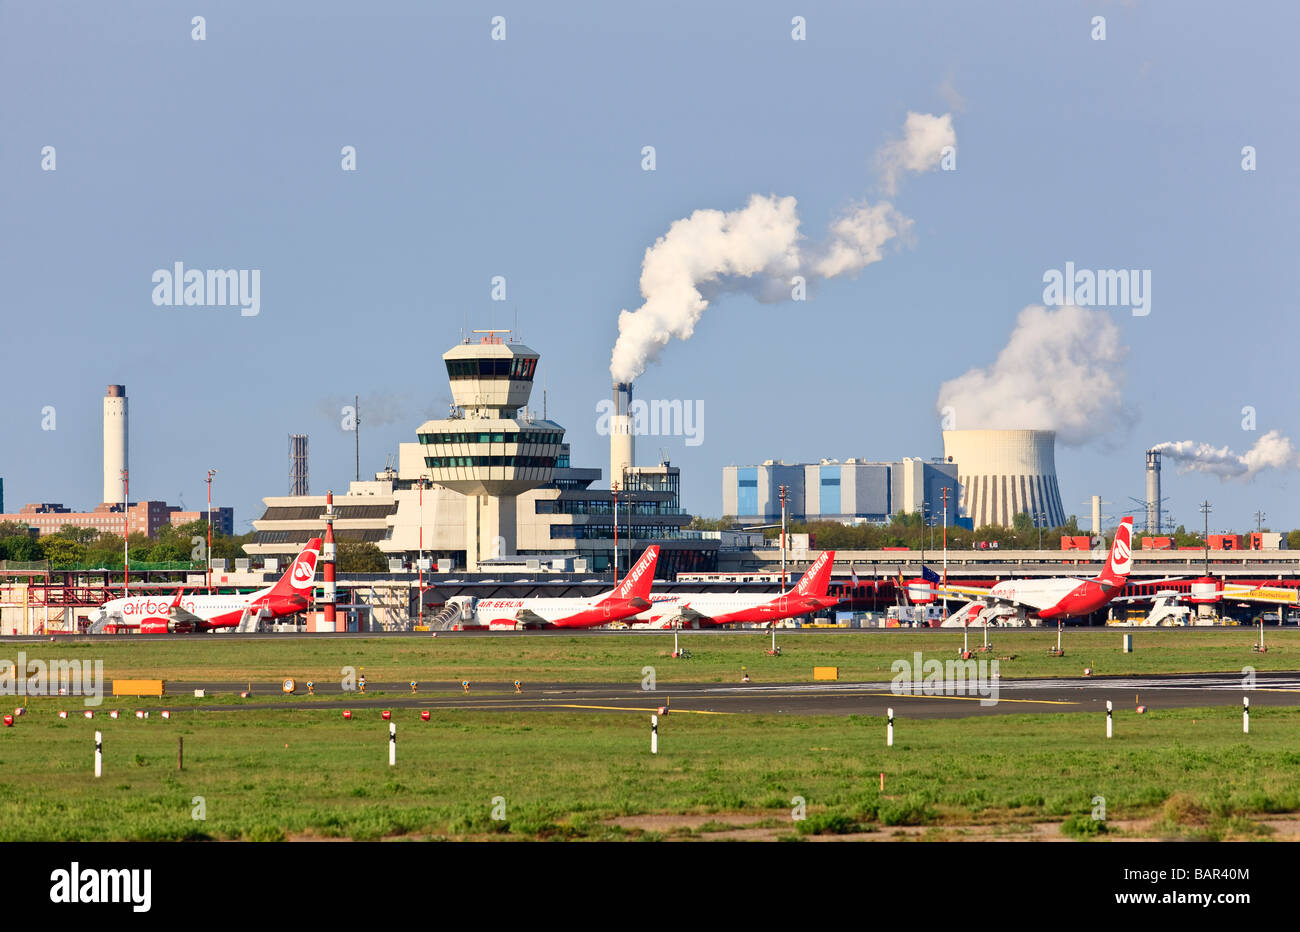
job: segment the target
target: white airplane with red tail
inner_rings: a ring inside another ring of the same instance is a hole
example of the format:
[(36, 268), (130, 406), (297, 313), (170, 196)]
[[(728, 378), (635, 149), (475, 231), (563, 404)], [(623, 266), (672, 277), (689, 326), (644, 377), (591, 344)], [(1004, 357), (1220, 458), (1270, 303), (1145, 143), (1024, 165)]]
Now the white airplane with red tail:
[(615, 589), (592, 598), (520, 598), (480, 599), (473, 605), (478, 625), (497, 630), (508, 630), (534, 628), (589, 628), (627, 619), (650, 606), (649, 595), (660, 550), (659, 545), (651, 545)]
[(652, 606), (632, 620), (641, 626), (666, 627), (677, 625), (692, 628), (703, 628), (742, 623), (767, 623), (811, 614), (834, 606), (841, 601), (838, 597), (827, 595), (836, 551), (823, 551), (792, 588), (773, 597), (769, 594), (725, 593), (676, 593), (651, 596)]
[(1098, 576), (1088, 579), (1065, 577), (1005, 580), (988, 589), (960, 586), (939, 586), (934, 589), (935, 598), (957, 598), (970, 600), (941, 624), (946, 628), (995, 623), (1004, 618), (1023, 625), (1029, 614), (1044, 620), (1059, 620), (1086, 616), (1105, 606), (1124, 589), (1132, 568), (1132, 516), (1123, 517), (1117, 530), (1104, 568)]
[(140, 633), (198, 632), (222, 628), (243, 628), (265, 619), (273, 619), (305, 611), (312, 606), (314, 581), (321, 547), (321, 538), (312, 538), (285, 573), (274, 585), (247, 594), (185, 595), (183, 589), (171, 597), (159, 594), (123, 597), (105, 602), (91, 619), (91, 631), (136, 630)]

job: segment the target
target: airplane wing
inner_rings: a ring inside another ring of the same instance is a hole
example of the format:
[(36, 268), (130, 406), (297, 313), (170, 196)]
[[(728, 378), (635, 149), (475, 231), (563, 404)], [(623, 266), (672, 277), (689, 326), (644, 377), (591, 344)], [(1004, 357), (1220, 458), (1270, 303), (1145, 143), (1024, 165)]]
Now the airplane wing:
[(934, 597), (938, 599), (987, 599), (992, 598), (989, 594), (989, 589), (970, 586), (951, 585), (940, 587), (936, 587), (931, 590)]
[(1002, 596), (995, 596), (989, 590), (976, 587), (950, 586), (934, 590), (935, 599), (952, 599), (970, 602), (977, 602), (989, 607), (1036, 610), (1044, 608), (1051, 603), (1035, 598), (1032, 593), (1026, 593), (1024, 597), (1013, 599)]
[(188, 625), (197, 627), (204, 623), (205, 620), (181, 607), (179, 604), (173, 604), (169, 609), (168, 614), (171, 621), (179, 625)]
[(529, 609), (521, 608), (515, 615), (516, 623), (526, 628), (547, 627), (552, 626), (552, 622), (546, 619)]

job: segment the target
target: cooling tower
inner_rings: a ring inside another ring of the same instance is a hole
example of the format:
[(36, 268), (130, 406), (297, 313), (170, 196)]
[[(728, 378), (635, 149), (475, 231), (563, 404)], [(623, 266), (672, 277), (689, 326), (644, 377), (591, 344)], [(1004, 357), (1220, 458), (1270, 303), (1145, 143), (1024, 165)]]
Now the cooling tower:
[(995, 525), (1011, 526), (1017, 513), (1041, 514), (1035, 521), (1049, 528), (1064, 525), (1066, 518), (1062, 505), (1054, 460), (1055, 431), (1047, 430), (955, 430), (943, 432), (945, 458), (958, 466), (958, 480), (961, 486), (961, 511), (973, 519), (975, 527)]
[(122, 504), (125, 494), (125, 481), (122, 471), (128, 467), (128, 403), (124, 385), (108, 385), (106, 395), (103, 401), (103, 503)]

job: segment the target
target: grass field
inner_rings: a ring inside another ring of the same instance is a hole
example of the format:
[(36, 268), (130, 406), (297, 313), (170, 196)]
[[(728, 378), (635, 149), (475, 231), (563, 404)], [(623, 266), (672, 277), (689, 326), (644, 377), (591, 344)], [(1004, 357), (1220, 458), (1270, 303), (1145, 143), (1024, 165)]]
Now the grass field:
[[(1300, 811), (1300, 708), (1259, 708), (1245, 737), (1236, 709), (1117, 712), (1115, 738), (1107, 742), (1100, 715), (1026, 715), (900, 722), (895, 748), (885, 749), (883, 721), (865, 717), (672, 716), (660, 721), (661, 754), (651, 757), (646, 716), (614, 713), (439, 711), (425, 724), (413, 710), (398, 710), (398, 765), (387, 765), (387, 726), (373, 709), (346, 723), (333, 711), (179, 712), (170, 720), (56, 718), (56, 699), (43, 699), (12, 728), (0, 729), (0, 840), (225, 839), (448, 837), (621, 839), (675, 837), (726, 837), (729, 830), (772, 838), (863, 832), (882, 838), (906, 831), (941, 838), (979, 831), (1014, 838), (1055, 822), (1066, 835), (1217, 838), (1270, 837), (1265, 818)], [(92, 778), (94, 729), (104, 732), (105, 775)], [(1107, 822), (1090, 819), (1096, 795), (1105, 798)], [(806, 820), (792, 820), (794, 796), (806, 799)], [(177, 737), (185, 739), (185, 770), (176, 771)], [(491, 818), (496, 796), (506, 818)], [(206, 819), (192, 818), (202, 796)]]
[[(169, 680), (277, 680), (286, 676), (323, 682), (338, 681), (343, 667), (352, 665), (372, 683), (488, 681), (493, 682), (639, 682), (645, 665), (654, 665), (659, 683), (737, 681), (743, 666), (757, 682), (810, 682), (814, 665), (839, 666), (841, 681), (889, 680), (891, 663), (921, 650), (928, 657), (950, 658), (962, 647), (962, 631), (870, 633), (777, 633), (782, 656), (767, 656), (770, 634), (736, 635), (682, 634), (679, 642), (693, 654), (690, 659), (671, 659), (672, 635), (626, 635), (593, 637), (417, 638), (226, 640), (219, 636), (197, 636), (190, 640), (104, 639), (32, 643), (2, 647), (5, 659), (14, 660), (20, 648), (31, 658), (100, 658), (107, 678), (160, 677)], [(1135, 653), (1123, 654), (1118, 630), (1065, 630), (1065, 657), (1052, 657), (1046, 650), (1056, 642), (1056, 629), (991, 631), (990, 635), (1002, 677), (1075, 676), (1088, 665), (1099, 675), (1201, 671), (1235, 672), (1250, 664), (1259, 670), (1300, 670), (1300, 630), (1268, 630), (1266, 654), (1251, 652), (1258, 632), (1246, 629), (1134, 631)], [(971, 631), (971, 646), (981, 643), (981, 632)]]

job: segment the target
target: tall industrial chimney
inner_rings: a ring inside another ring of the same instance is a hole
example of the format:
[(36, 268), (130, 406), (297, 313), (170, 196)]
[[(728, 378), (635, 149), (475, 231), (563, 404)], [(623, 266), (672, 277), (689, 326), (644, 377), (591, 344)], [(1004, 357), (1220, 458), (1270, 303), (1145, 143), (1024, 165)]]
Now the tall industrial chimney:
[(305, 496), (309, 494), (308, 450), (308, 434), (289, 434), (289, 496)]
[(1146, 532), (1157, 535), (1161, 534), (1161, 508), (1160, 467), (1161, 453), (1152, 449), (1146, 452)]
[(123, 472), (128, 466), (128, 402), (124, 385), (109, 384), (103, 402), (103, 503), (120, 504), (125, 500), (126, 489)]
[(633, 421), (630, 411), (632, 399), (632, 383), (616, 383), (613, 388), (614, 411), (610, 424), (610, 483), (618, 482), (621, 487), (625, 485), (624, 470), (634, 465), (634, 444)]

